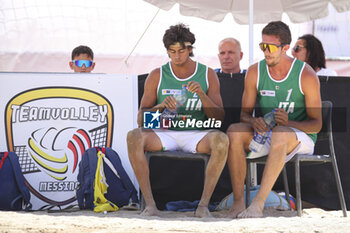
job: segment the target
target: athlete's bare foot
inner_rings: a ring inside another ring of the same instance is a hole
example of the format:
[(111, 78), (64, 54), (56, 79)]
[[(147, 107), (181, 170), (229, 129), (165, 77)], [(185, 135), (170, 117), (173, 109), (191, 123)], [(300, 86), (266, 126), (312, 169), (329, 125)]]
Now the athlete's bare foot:
[(209, 211), (208, 207), (204, 206), (201, 206), (199, 204), (195, 212), (195, 216), (198, 217), (203, 218), (212, 217), (211, 213)]
[(263, 217), (263, 215), (264, 201), (262, 204), (258, 201), (257, 200), (253, 200), (253, 201), (249, 207), (245, 210), (240, 213), (237, 217), (240, 218), (256, 218)]
[(225, 210), (216, 211), (215, 214), (215, 216), (213, 217), (222, 218), (228, 218), (228, 210), (225, 209)]
[(158, 207), (152, 206), (146, 206), (146, 208), (142, 211), (140, 215), (145, 216), (160, 216), (160, 211), (156, 208)]
[(242, 201), (238, 201), (234, 202), (230, 209), (229, 210), (225, 217), (230, 218), (237, 218), (237, 215), (241, 213), (241, 212), (245, 210), (245, 205), (244, 200)]

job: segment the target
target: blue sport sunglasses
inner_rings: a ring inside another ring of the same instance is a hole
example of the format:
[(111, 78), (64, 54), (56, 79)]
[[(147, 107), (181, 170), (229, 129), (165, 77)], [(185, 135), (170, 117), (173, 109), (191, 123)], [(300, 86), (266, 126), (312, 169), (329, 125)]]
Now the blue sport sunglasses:
[(90, 65), (91, 67), (93, 62), (89, 60), (73, 60), (74, 64), (79, 67), (82, 67), (84, 64), (86, 68), (90, 67)]

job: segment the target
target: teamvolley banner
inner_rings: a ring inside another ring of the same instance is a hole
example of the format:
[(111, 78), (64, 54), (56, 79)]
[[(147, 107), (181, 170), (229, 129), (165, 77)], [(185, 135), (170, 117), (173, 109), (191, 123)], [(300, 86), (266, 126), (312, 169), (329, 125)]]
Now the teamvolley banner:
[(76, 204), (75, 191), (78, 185), (77, 178), (79, 170), (79, 163), (85, 150), (91, 147), (112, 147), (120, 155), (123, 165), (133, 182), (137, 185), (127, 154), (126, 139), (127, 132), (136, 126), (137, 105), (137, 75), (99, 74), (53, 73), (0, 73), (0, 151), (13, 151), (17, 153), (26, 184), (31, 192), (31, 201), (34, 210), (51, 208), (53, 206), (65, 207)]

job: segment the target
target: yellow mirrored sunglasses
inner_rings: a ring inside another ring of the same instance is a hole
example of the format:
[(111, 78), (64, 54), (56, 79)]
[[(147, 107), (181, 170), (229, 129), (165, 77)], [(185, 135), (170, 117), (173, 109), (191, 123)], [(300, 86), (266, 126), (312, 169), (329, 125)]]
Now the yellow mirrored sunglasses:
[(277, 51), (279, 47), (283, 47), (285, 44), (278, 45), (265, 43), (260, 43), (259, 45), (261, 50), (264, 51), (265, 51), (267, 48), (269, 52), (272, 53), (276, 52)]

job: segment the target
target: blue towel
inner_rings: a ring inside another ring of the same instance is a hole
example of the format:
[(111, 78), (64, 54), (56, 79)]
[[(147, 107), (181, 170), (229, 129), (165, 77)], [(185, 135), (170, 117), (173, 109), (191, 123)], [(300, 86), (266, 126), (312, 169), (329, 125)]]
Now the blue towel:
[[(187, 212), (191, 211), (195, 211), (199, 203), (199, 200), (193, 201), (194, 202), (189, 201), (185, 201), (181, 200), (182, 201), (174, 201), (166, 203), (166, 210), (170, 211)], [(208, 207), (209, 211), (214, 211), (218, 204), (219, 203), (214, 203), (209, 205)]]

